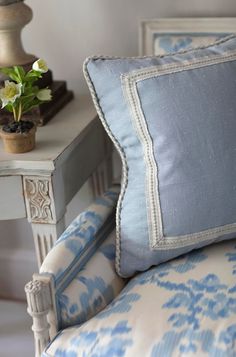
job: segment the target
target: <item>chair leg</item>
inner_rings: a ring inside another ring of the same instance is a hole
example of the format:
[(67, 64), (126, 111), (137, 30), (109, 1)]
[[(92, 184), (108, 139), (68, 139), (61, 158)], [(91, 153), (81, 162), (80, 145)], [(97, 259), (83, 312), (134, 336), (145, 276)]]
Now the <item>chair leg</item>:
[(27, 310), (30, 316), (32, 316), (33, 322), (32, 329), (34, 334), (35, 344), (35, 357), (40, 357), (44, 349), (48, 343), (50, 339), (49, 332), (49, 325), (47, 319), (47, 315), (50, 309), (51, 305), (51, 299), (50, 286), (44, 282), (35, 280), (30, 282), (26, 284), (25, 289), (27, 300), (28, 308)]
[(112, 164), (111, 159), (109, 156), (107, 159), (103, 161), (92, 175), (91, 174), (90, 183), (94, 198), (96, 198), (101, 195), (111, 186), (112, 180)]

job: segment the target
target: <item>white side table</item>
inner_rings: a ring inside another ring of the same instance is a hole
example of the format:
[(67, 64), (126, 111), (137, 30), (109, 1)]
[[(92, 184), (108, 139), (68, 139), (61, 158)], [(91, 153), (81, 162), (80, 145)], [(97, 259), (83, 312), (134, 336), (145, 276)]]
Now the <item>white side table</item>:
[(1, 140), (0, 141), (0, 220), (15, 219), (27, 217), (32, 227), (37, 257), (39, 266), (58, 237), (65, 228), (64, 218), (67, 205), (86, 180), (93, 175), (94, 194), (102, 190), (108, 183), (111, 173), (111, 147), (106, 135), (97, 117), (89, 96), (76, 98), (55, 116), (46, 126), (38, 128), (36, 136), (36, 148), (31, 152), (23, 154), (9, 154), (4, 152)]

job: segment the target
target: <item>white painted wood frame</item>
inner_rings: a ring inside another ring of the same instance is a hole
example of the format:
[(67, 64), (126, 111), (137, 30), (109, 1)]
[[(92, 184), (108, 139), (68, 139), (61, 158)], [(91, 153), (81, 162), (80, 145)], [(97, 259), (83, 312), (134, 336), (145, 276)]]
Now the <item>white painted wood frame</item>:
[(67, 205), (90, 176), (94, 195), (98, 195), (109, 186), (111, 179), (111, 156), (112, 152), (111, 145), (103, 128), (97, 116), (91, 100), (87, 95), (75, 99), (62, 110), (46, 125), (37, 129), (36, 144), (35, 150), (22, 154), (13, 154), (5, 153), (0, 140), (0, 219), (10, 219), (27, 218), (32, 227), (38, 263), (40, 267), (46, 255), (65, 228), (64, 218)]
[(230, 17), (226, 18), (222, 17), (216, 18), (203, 18), (166, 18), (152, 19), (142, 20), (140, 25), (139, 34), (139, 53), (141, 56), (146, 55), (154, 55), (153, 40), (155, 34), (165, 34), (182, 33), (180, 34), (195, 33), (236, 33), (236, 17)]

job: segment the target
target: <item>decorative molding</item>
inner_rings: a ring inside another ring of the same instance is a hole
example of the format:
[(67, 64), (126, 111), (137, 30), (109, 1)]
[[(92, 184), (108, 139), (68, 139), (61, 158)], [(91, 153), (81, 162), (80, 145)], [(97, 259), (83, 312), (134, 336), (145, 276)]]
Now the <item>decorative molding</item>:
[(51, 250), (56, 241), (60, 235), (61, 235), (65, 228), (65, 221), (64, 216), (55, 224), (50, 224), (32, 223), (32, 229), (34, 238), (35, 248), (38, 265), (39, 269), (41, 267), (42, 263), (50, 250)]
[(101, 195), (110, 187), (112, 180), (112, 165), (111, 154), (99, 165), (94, 173), (92, 173), (90, 180), (90, 184), (92, 189), (93, 195), (95, 198)]
[(26, 201), (26, 205), (28, 220), (33, 223), (52, 223), (50, 224), (56, 223), (56, 217), (54, 204), (53, 195), (52, 183), (51, 178), (43, 178), (26, 176), (23, 180), (24, 184), (25, 197)]
[[(48, 253), (52, 248), (54, 244), (57, 239), (58, 238), (56, 234), (53, 235), (49, 230), (49, 233), (43, 232), (42, 232), (41, 236), (39, 233), (34, 234), (34, 238), (35, 244), (36, 253), (38, 264), (39, 269)], [(34, 227), (32, 227), (33, 229), (33, 233), (35, 233), (34, 231)]]

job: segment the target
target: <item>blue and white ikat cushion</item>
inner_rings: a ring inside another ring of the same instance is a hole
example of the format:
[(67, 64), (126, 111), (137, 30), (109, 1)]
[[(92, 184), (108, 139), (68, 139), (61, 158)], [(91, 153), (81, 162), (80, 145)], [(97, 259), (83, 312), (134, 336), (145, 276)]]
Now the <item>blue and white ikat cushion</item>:
[(54, 290), (58, 329), (63, 329), (65, 327), (83, 323), (95, 315), (113, 300), (117, 294), (121, 291), (125, 284), (125, 280), (116, 274), (115, 269), (115, 232), (113, 231), (114, 225), (114, 209), (116, 205), (119, 190), (119, 186), (113, 186), (100, 197), (99, 197), (89, 206), (87, 210), (78, 215), (60, 237), (53, 248), (48, 254), (43, 263), (40, 269), (41, 274), (51, 275), (54, 285)]
[(60, 328), (81, 324), (93, 317), (99, 312), (115, 298), (125, 285), (125, 280), (116, 274), (114, 265), (115, 257), (115, 232), (113, 231), (100, 246), (93, 255), (79, 272), (73, 276), (73, 280), (62, 290), (57, 292), (56, 296), (58, 316), (58, 321)]
[(64, 357), (183, 357), (236, 357), (236, 240), (226, 241), (189, 253), (184, 256), (162, 264), (136, 276), (127, 285), (112, 303), (97, 315), (82, 325), (63, 330), (46, 349), (43, 356)]
[(138, 271), (142, 271), (187, 252), (211, 243), (236, 237), (236, 99), (236, 38), (232, 36), (216, 42), (210, 46), (162, 56), (139, 58), (110, 58), (92, 57), (85, 62), (85, 74), (99, 115), (108, 133), (119, 151), (123, 165), (123, 175), (122, 186), (117, 209), (117, 225), (116, 264), (118, 273), (124, 277), (131, 276)]
[(153, 53), (156, 55), (162, 55), (170, 53), (174, 53), (178, 51), (189, 49), (197, 48), (204, 45), (206, 46), (230, 34), (228, 33), (190, 33), (192, 32), (186, 33), (160, 33), (158, 32), (153, 34)]

